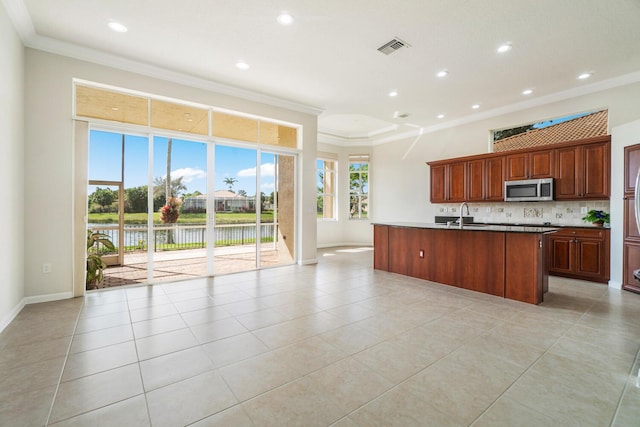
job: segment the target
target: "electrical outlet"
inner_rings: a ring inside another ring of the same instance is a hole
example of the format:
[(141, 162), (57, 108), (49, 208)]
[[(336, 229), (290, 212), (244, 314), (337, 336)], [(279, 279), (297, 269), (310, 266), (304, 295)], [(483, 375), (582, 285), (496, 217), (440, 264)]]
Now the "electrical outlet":
[(487, 213), (490, 213), (491, 211), (491, 207), (487, 207), (486, 210)]
[(588, 208), (586, 207), (581, 207), (581, 213), (583, 214), (587, 214), (588, 210)]
[(50, 267), (52, 267), (50, 263), (46, 263), (42, 264), (42, 273), (50, 273), (52, 268)]

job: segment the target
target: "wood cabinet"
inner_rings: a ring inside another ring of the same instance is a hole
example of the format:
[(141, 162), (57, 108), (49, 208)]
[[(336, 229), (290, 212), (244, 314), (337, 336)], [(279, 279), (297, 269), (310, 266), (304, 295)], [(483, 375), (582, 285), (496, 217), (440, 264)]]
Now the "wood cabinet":
[(467, 201), (476, 201), (480, 202), (493, 201), (503, 201), (504, 177), (504, 171), (505, 157), (492, 157), (490, 158), (484, 158), (467, 161)]
[[(460, 202), (464, 201), (477, 202), (503, 201), (504, 181), (527, 179), (554, 178), (555, 196), (556, 200), (609, 199), (610, 195), (610, 135), (559, 144), (555, 144), (553, 148), (539, 148), (499, 153), (491, 153), (454, 159), (427, 162), (431, 169), (431, 190), (430, 199), (432, 203)], [(640, 153), (631, 157), (636, 167), (640, 164)]]
[(555, 200), (571, 200), (588, 198), (597, 199), (608, 198), (610, 194), (610, 185), (609, 181), (610, 173), (610, 144), (608, 142), (579, 146), (556, 149), (555, 196)]
[(430, 199), (432, 203), (457, 202), (465, 201), (466, 193), (466, 162), (454, 162), (454, 163), (439, 165), (431, 168), (431, 190)]
[(554, 159), (553, 150), (539, 150), (531, 152), (523, 152), (515, 154), (506, 155), (506, 181), (543, 178), (553, 177), (554, 171)]
[(542, 302), (547, 279), (541, 233), (518, 233), (456, 229), (435, 229), (376, 224), (374, 228), (374, 268), (449, 285), (535, 304)]
[(624, 208), (623, 231), (623, 266), (622, 285), (623, 289), (634, 292), (640, 293), (640, 284), (635, 279), (633, 275), (633, 271), (640, 268), (640, 235), (636, 221), (635, 208), (635, 183), (636, 177), (640, 168), (640, 144), (629, 146), (624, 148)]
[(549, 244), (548, 260), (549, 274), (606, 283), (609, 279), (609, 229), (564, 228), (548, 236)]

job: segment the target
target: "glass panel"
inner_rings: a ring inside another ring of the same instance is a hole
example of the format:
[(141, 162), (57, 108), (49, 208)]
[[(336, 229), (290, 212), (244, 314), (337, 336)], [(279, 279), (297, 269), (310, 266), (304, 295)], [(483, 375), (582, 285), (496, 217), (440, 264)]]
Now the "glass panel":
[(260, 267), (291, 264), (294, 260), (295, 228), (295, 156), (261, 153), (261, 178), (260, 183), (262, 207), (260, 234), (261, 236), (260, 255)]
[[(92, 233), (101, 233), (114, 245), (116, 251), (107, 251), (105, 245), (94, 245), (89, 252), (98, 250), (102, 259), (108, 266), (103, 272), (103, 281), (97, 287), (110, 287), (147, 282), (147, 254), (146, 250), (147, 232), (147, 158), (148, 142), (146, 137), (142, 137), (97, 131), (91, 131), (89, 150), (88, 227)], [(119, 182), (123, 166), (122, 159), (124, 145), (124, 182)]]
[(260, 143), (268, 145), (274, 145), (292, 148), (297, 148), (297, 129), (269, 122), (261, 121), (260, 124)]
[(156, 282), (179, 280), (206, 275), (206, 202), (202, 206), (198, 196), (206, 195), (206, 178), (207, 172), (205, 143), (162, 137), (154, 137), (153, 182), (154, 208), (153, 277)]
[(317, 160), (317, 217), (321, 219), (335, 219), (336, 206), (335, 205), (335, 183), (336, 176), (335, 174), (336, 162), (328, 160)]
[(148, 100), (145, 98), (86, 86), (76, 85), (76, 115), (126, 123), (142, 125), (148, 125)]
[(111, 181), (120, 182), (122, 178), (122, 164), (123, 142), (124, 135), (118, 133), (106, 132), (93, 130), (90, 132), (89, 151), (89, 158), (88, 175), (90, 180)]
[(350, 176), (350, 218), (355, 219), (368, 217), (368, 163), (349, 163)]
[(237, 116), (217, 112), (213, 112), (213, 136), (250, 142), (258, 142), (258, 120)]
[(215, 152), (216, 189), (215, 193), (216, 219), (215, 231), (214, 268), (216, 274), (222, 274), (255, 269), (257, 267), (256, 256), (256, 161), (257, 151), (255, 150), (220, 145), (216, 145)]
[(180, 131), (204, 135), (208, 135), (209, 131), (208, 110), (175, 103), (173, 103), (151, 99), (151, 126), (156, 128)]

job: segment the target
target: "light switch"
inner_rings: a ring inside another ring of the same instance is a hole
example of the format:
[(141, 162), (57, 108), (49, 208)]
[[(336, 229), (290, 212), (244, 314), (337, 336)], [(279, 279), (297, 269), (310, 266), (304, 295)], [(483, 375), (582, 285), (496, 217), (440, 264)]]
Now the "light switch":
[(419, 258), (423, 259), (424, 257), (424, 250), (420, 249), (419, 252)]
[(588, 208), (586, 207), (581, 207), (581, 213), (583, 214), (587, 214), (588, 210)]

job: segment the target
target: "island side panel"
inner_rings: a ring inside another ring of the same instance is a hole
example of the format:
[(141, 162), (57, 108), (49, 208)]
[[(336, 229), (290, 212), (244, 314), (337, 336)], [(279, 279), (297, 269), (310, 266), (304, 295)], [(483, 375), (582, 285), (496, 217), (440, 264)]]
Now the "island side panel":
[(505, 298), (512, 299), (533, 304), (537, 304), (541, 303), (543, 299), (544, 281), (545, 274), (544, 270), (543, 249), (541, 244), (544, 235), (535, 233), (506, 233), (505, 274)]
[(374, 269), (389, 271), (389, 227), (382, 225), (374, 225)]
[(505, 233), (477, 231), (466, 231), (460, 230), (460, 243), (458, 258), (459, 262), (456, 268), (458, 275), (457, 285), (466, 289), (503, 297), (505, 296), (505, 237)]

